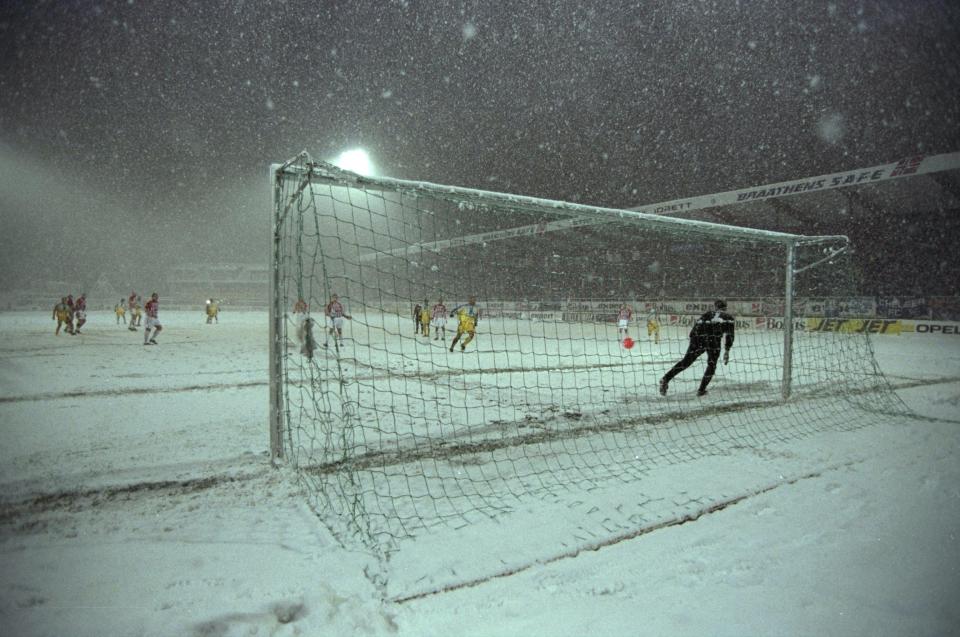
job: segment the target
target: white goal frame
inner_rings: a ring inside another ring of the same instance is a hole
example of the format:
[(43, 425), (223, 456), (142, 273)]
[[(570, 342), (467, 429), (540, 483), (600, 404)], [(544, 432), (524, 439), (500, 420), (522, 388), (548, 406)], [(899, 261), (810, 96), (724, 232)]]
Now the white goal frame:
[[(376, 192), (418, 193), (442, 199), (472, 202), (481, 207), (503, 207), (518, 210), (544, 210), (568, 215), (567, 219), (460, 237), (440, 242), (407, 246), (400, 251), (374, 252), (360, 256), (365, 260), (411, 256), (422, 252), (435, 252), (449, 247), (516, 237), (525, 234), (544, 233), (565, 228), (631, 219), (653, 228), (716, 238), (744, 239), (782, 246), (785, 266), (783, 364), (780, 395), (785, 402), (791, 395), (794, 303), (794, 279), (797, 274), (795, 257), (797, 247), (803, 245), (829, 244), (828, 253), (821, 259), (805, 266), (804, 270), (823, 263), (847, 250), (849, 239), (842, 235), (806, 236), (671, 217), (644, 211), (616, 209), (399, 179), (361, 176), (324, 162), (314, 161), (304, 152), (284, 163), (271, 165), (270, 174), (273, 197), (271, 245), (269, 374), (271, 459), (275, 464), (284, 458), (284, 407), (281, 383), (284, 345), (281, 341), (285, 309), (282, 305), (279, 258), (282, 229), (292, 206), (309, 184), (323, 184)], [(287, 180), (293, 180), (297, 187), (287, 199), (283, 200), (283, 188)], [(683, 210), (691, 210), (695, 204), (687, 199), (676, 201), (690, 203)], [(663, 208), (671, 204), (666, 202), (645, 208)], [(717, 195), (698, 198), (704, 202)]]

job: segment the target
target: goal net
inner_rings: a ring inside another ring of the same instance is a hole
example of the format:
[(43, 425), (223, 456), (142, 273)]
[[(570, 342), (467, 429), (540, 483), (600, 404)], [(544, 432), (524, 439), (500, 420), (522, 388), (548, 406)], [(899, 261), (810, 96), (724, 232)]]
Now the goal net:
[[(317, 512), (343, 538), (381, 546), (440, 525), (461, 525), (507, 514), (526, 499), (620, 481), (638, 481), (653, 466), (682, 462), (737, 447), (762, 446), (828, 430), (862, 427), (873, 413), (896, 413), (903, 409), (874, 362), (869, 333), (879, 328), (865, 317), (856, 295), (856, 276), (845, 237), (807, 237), (423, 183), (359, 176), (302, 156), (272, 168), (275, 203), (271, 327), (271, 418), (273, 455), (294, 467)], [(660, 379), (688, 352), (690, 328), (723, 298), (736, 327), (728, 365), (720, 359), (706, 395), (698, 395), (710, 355), (707, 351), (671, 381), (666, 395), (660, 395)]]

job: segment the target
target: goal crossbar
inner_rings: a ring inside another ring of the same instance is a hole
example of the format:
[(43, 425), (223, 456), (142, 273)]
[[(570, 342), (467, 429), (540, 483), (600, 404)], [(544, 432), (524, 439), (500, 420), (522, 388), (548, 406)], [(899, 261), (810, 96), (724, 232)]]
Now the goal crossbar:
[(391, 192), (415, 195), (428, 195), (448, 202), (470, 204), (481, 210), (485, 208), (513, 209), (519, 212), (548, 212), (569, 218), (512, 228), (408, 246), (398, 250), (373, 253), (360, 258), (372, 258), (376, 256), (400, 256), (414, 250), (439, 250), (444, 248), (492, 241), (598, 224), (634, 220), (654, 228), (678, 233), (763, 241), (785, 244), (834, 240), (847, 241), (845, 236), (809, 236), (728, 225), (697, 220), (668, 217), (653, 212), (594, 206), (506, 193), (383, 177), (371, 177), (359, 175), (322, 161), (308, 161), (302, 165), (289, 163), (273, 167), (279, 177), (299, 178), (314, 184), (325, 184), (368, 191)]

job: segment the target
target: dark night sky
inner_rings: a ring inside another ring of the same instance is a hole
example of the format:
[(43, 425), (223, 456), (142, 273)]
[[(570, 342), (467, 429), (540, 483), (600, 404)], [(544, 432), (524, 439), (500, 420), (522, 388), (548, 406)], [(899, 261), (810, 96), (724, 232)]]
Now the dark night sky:
[(104, 272), (121, 282), (177, 261), (266, 261), (268, 244), (268, 166), (306, 149), (317, 158), (330, 158), (352, 146), (367, 148), (381, 174), (610, 206), (627, 206), (884, 163), (912, 154), (960, 150), (960, 4), (951, 0), (849, 0), (584, 1), (417, 2), (296, 0), (288, 2), (6, 1), (0, 5), (0, 268), (7, 287), (23, 277), (58, 278), (85, 284)]

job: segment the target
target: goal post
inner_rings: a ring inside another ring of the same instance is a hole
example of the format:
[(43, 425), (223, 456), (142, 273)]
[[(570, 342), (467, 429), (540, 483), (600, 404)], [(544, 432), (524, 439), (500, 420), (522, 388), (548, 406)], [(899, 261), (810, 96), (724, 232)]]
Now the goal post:
[[(856, 293), (857, 274), (844, 236), (805, 236), (450, 186), (353, 174), (303, 154), (270, 168), (273, 198), (270, 324), (270, 421), (272, 459), (294, 466), (317, 512), (348, 535), (373, 544), (396, 541), (436, 526), (501, 515), (523, 498), (614, 481), (636, 481), (652, 465), (677, 462), (741, 445), (763, 445), (829, 429), (856, 427), (851, 410), (895, 411), (902, 408), (874, 363), (867, 331), (842, 321), (863, 315)], [(675, 377), (666, 395), (659, 395), (659, 380), (688, 352), (690, 328), (720, 298), (736, 320), (730, 364), (718, 363), (706, 396), (697, 395), (709, 354)]]

